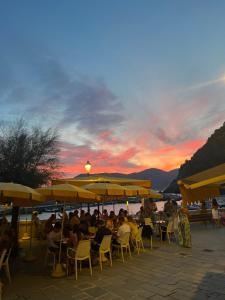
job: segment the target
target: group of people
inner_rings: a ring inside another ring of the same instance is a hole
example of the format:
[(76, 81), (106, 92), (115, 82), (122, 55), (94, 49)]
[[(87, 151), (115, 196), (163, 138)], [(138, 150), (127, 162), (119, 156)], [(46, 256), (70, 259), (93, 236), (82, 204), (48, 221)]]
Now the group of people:
[(92, 234), (91, 228), (95, 229), (94, 239), (92, 237), (92, 250), (97, 252), (104, 236), (105, 235), (112, 235), (112, 240), (115, 245), (119, 245), (125, 233), (129, 232), (131, 240), (135, 238), (138, 232), (138, 225), (134, 219), (130, 216), (126, 210), (121, 209), (117, 216), (112, 210), (108, 215), (108, 211), (105, 208), (102, 213), (95, 209), (92, 215), (84, 210), (71, 212), (68, 214), (63, 208), (58, 215), (59, 219), (56, 219), (56, 215), (52, 214), (49, 219), (45, 223), (44, 229), (49, 249), (55, 252), (59, 250), (59, 241), (63, 238), (66, 242), (66, 246), (72, 247), (76, 249), (80, 240), (85, 239), (89, 239)]

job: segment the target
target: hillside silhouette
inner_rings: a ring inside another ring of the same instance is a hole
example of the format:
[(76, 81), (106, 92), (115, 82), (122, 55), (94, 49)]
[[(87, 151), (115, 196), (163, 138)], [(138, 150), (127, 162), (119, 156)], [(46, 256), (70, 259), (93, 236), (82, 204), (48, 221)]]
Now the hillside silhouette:
[(197, 173), (208, 169), (220, 164), (225, 163), (225, 122), (220, 128), (215, 130), (213, 134), (209, 137), (206, 143), (199, 149), (195, 152), (191, 159), (186, 161), (185, 163), (180, 166), (177, 177), (171, 183), (165, 191), (169, 193), (179, 193), (179, 189), (177, 184), (177, 180), (185, 178), (193, 175)]

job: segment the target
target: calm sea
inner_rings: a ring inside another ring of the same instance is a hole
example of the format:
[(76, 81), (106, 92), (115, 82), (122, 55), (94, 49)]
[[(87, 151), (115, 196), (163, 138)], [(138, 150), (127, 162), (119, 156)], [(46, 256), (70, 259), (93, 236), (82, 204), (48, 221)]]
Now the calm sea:
[[(101, 211), (106, 208), (109, 213), (112, 210), (114, 210), (117, 215), (119, 211), (122, 208), (128, 210), (129, 214), (133, 215), (137, 213), (140, 209), (141, 203), (130, 203), (127, 207), (127, 205), (123, 203), (118, 203), (120, 204), (115, 204), (113, 205), (109, 204), (103, 205), (105, 206), (100, 205), (100, 211)], [(49, 212), (44, 212), (38, 215), (38, 216), (40, 220), (45, 220), (49, 218), (49, 216), (53, 213)], [(158, 211), (162, 211), (164, 208), (164, 201), (163, 201), (156, 202), (156, 203)], [(20, 220), (26, 220), (26, 217), (29, 221), (31, 217), (31, 214), (22, 214), (24, 215), (20, 215)], [(90, 208), (91, 215), (93, 213), (94, 209), (97, 209), (97, 206), (94, 206)], [(86, 211), (87, 211), (87, 207), (81, 207)], [(177, 201), (178, 205), (180, 205), (181, 201)], [(72, 210), (67, 210), (67, 212), (73, 211), (74, 209)], [(8, 216), (7, 217), (10, 221), (10, 216)]]

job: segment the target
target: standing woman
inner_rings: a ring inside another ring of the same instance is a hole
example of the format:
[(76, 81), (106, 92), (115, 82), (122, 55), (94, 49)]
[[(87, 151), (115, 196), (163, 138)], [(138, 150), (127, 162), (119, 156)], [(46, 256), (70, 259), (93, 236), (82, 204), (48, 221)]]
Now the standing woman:
[(220, 226), (220, 217), (218, 208), (219, 206), (216, 199), (214, 199), (216, 198), (212, 199), (212, 220), (214, 225), (219, 226)]
[(192, 247), (191, 236), (190, 225), (188, 217), (188, 210), (183, 208), (182, 207), (179, 211), (178, 216), (179, 220), (178, 227), (178, 235), (179, 245), (187, 248), (191, 248)]

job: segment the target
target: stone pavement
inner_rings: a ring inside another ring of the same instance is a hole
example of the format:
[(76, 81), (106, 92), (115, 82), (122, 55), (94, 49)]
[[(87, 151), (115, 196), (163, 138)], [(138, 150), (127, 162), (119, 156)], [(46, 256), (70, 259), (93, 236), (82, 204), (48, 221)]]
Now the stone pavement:
[(93, 278), (90, 277), (88, 268), (84, 268), (78, 275), (77, 282), (73, 276), (58, 279), (54, 279), (50, 277), (51, 270), (50, 266), (44, 267), (44, 260), (43, 255), (39, 255), (39, 260), (33, 263), (24, 263), (20, 260), (11, 267), (12, 279), (12, 285), (6, 284), (3, 299), (14, 300), (48, 300), (52, 299), (56, 300), (83, 299), (105, 299), (107, 300), (120, 299), (184, 300), (188, 299), (197, 300), (225, 300), (225, 228), (212, 228), (209, 224), (207, 229), (203, 224), (192, 224), (192, 231), (193, 249), (182, 248), (174, 244), (169, 244), (165, 242), (154, 241), (153, 250), (147, 249), (145, 253), (133, 254), (131, 259), (127, 258), (124, 264), (118, 259), (113, 259), (113, 266), (111, 269), (106, 263), (103, 267), (103, 272), (100, 272), (99, 266), (93, 267)]

